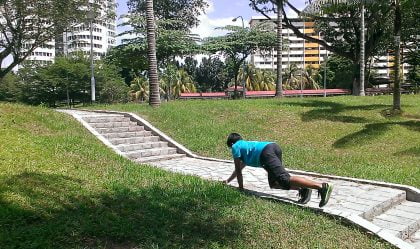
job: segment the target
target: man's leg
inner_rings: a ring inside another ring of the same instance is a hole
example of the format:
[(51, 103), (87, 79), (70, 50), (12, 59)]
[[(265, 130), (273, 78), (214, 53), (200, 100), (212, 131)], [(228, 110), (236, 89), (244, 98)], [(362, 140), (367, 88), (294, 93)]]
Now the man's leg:
[(291, 189), (297, 190), (301, 188), (309, 188), (318, 190), (322, 188), (322, 183), (309, 179), (304, 177), (296, 176), (290, 176), (290, 185)]
[[(321, 200), (319, 204), (319, 208), (325, 206), (328, 202), (333, 188), (331, 184), (317, 182), (304, 177), (296, 176), (291, 176), (290, 179), (290, 183), (291, 189), (297, 189), (299, 190), (299, 194), (303, 196), (302, 199), (305, 199), (305, 195), (310, 195), (311, 191), (307, 189), (314, 189), (318, 190), (318, 196), (320, 196)], [(310, 198), (306, 198), (306, 203), (308, 202)], [(305, 191), (301, 193), (302, 190), (306, 190)], [(303, 200), (302, 203), (304, 202)]]

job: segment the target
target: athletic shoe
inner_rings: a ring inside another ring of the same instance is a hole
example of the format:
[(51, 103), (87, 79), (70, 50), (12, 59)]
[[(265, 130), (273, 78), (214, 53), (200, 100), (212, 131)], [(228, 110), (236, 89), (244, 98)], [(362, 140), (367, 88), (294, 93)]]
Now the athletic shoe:
[(323, 207), (324, 206), (328, 203), (333, 187), (331, 184), (326, 183), (322, 183), (322, 188), (318, 190), (318, 198), (320, 195), (321, 199), (321, 200), (319, 204), (319, 207)]
[(300, 204), (305, 204), (309, 202), (311, 198), (312, 190), (308, 188), (302, 188), (300, 189), (299, 190), (299, 197), (301, 197), (297, 202)]

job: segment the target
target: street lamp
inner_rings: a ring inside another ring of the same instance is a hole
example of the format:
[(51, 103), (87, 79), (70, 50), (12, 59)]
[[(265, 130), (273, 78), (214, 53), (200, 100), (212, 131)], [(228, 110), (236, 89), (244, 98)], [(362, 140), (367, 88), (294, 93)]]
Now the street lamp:
[(231, 20), (234, 22), (236, 22), (238, 18), (240, 18), (242, 22), (242, 28), (246, 28), (244, 26), (244, 20), (242, 16), (237, 16), (239, 17), (235, 17), (235, 18)]
[[(246, 98), (246, 87), (245, 70), (246, 68), (245, 61), (244, 59), (243, 66), (243, 70), (244, 78), (242, 83), (243, 91), (243, 98)], [(239, 16), (232, 19), (232, 22), (236, 22), (238, 18), (240, 18), (242, 22), (242, 28), (245, 29), (244, 22), (244, 20), (242, 16)]]
[(94, 66), (93, 47), (93, 27), (94, 13), (92, 9), (91, 9), (88, 14), (89, 21), (90, 37), (90, 58), (91, 76), (91, 98), (92, 102), (95, 102), (96, 98), (94, 97), (96, 96), (95, 85), (96, 85), (94, 73)]

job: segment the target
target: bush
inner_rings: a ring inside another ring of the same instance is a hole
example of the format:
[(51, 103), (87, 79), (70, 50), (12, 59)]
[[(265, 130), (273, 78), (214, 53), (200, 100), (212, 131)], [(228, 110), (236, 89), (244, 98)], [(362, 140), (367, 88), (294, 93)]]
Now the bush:
[(10, 73), (5, 76), (5, 77), (0, 79), (0, 101), (16, 102), (19, 100), (20, 96), (20, 90), (18, 84), (19, 83), (18, 78), (14, 73)]

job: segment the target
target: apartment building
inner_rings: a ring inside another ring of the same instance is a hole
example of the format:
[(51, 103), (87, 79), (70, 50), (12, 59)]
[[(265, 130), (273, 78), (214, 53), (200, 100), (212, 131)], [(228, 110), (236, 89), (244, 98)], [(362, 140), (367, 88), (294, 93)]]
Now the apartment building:
[[(35, 49), (28, 57), (25, 61), (35, 62), (41, 64), (49, 64), (53, 62), (56, 56), (71, 54), (77, 52), (81, 52), (85, 54), (90, 54), (91, 44), (91, 32), (89, 23), (75, 25), (65, 32), (49, 42), (48, 42), (46, 46)], [(94, 58), (98, 59), (105, 55), (110, 48), (116, 45), (116, 22), (115, 18), (111, 19), (104, 17), (111, 13), (116, 13), (116, 5), (115, 0), (91, 0), (91, 3), (95, 3), (99, 6), (97, 15), (98, 16), (92, 23), (92, 41)], [(25, 45), (29, 47), (29, 44)]]
[[(302, 68), (306, 67), (310, 65), (315, 68), (319, 68), (327, 55), (327, 51), (323, 47), (316, 43), (308, 42), (303, 39), (296, 36), (291, 29), (283, 28), (282, 33), (284, 38), (287, 42), (286, 48), (282, 51), (282, 68), (285, 69), (291, 64), (296, 64), (297, 67)], [(265, 69), (275, 69), (277, 66), (277, 54), (274, 48), (272, 51), (259, 51), (251, 55), (251, 63), (255, 65), (256, 68)], [(292, 18), (291, 20), (294, 25), (299, 28), (300, 31), (315, 38), (319, 38), (319, 34), (314, 29), (314, 22), (309, 21), (298, 18)], [(250, 26), (253, 27), (265, 23), (263, 27), (266, 29), (276, 30), (276, 25), (272, 22), (267, 22), (266, 17), (251, 17)]]
[[(296, 64), (298, 68), (304, 68), (310, 66), (317, 69), (331, 53), (324, 49), (323, 47), (316, 43), (309, 42), (297, 37), (292, 30), (284, 27), (282, 31), (284, 39), (287, 43), (287, 44), (282, 52), (282, 68), (285, 69), (291, 64)], [(251, 55), (251, 62), (256, 68), (263, 69), (270, 69), (275, 70), (277, 66), (277, 54), (274, 48), (272, 51), (258, 51)], [(381, 56), (373, 57), (371, 67), (377, 78), (389, 78), (391, 75), (393, 63), (393, 58), (392, 54), (388, 54)], [(314, 22), (300, 18), (291, 18), (292, 23), (302, 32), (315, 38), (320, 38), (320, 34), (314, 29)], [(249, 26), (254, 27), (263, 23), (264, 29), (271, 29), (271, 31), (276, 31), (276, 26), (272, 21), (268, 21), (266, 17), (261, 16), (253, 17), (252, 18)], [(402, 63), (403, 74), (406, 75), (410, 69), (410, 65)]]

